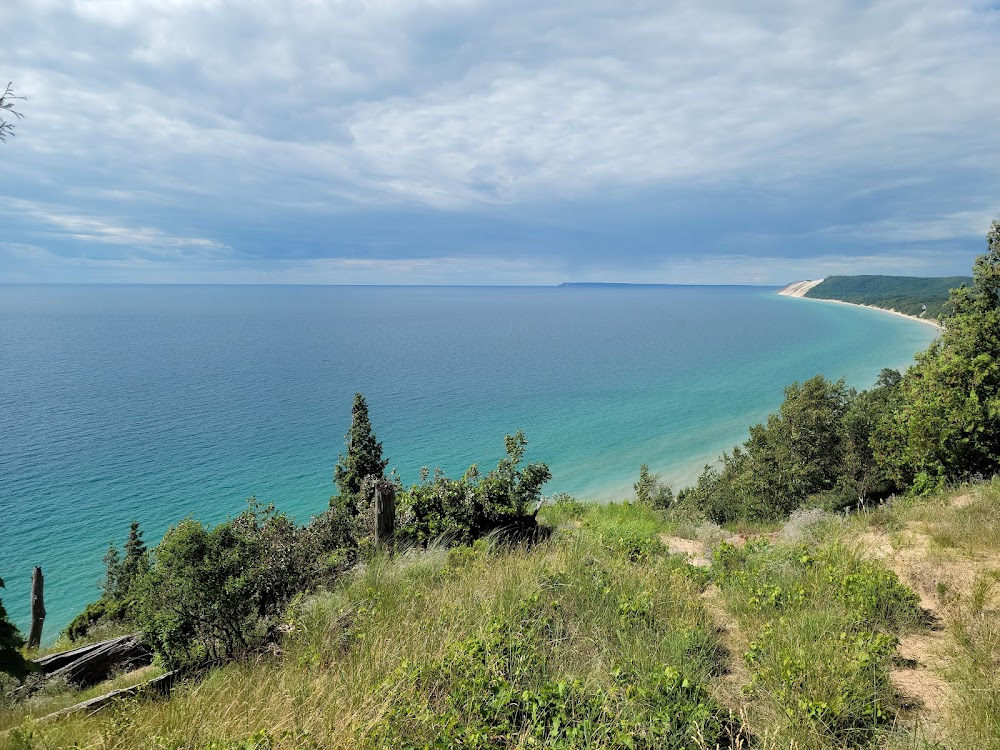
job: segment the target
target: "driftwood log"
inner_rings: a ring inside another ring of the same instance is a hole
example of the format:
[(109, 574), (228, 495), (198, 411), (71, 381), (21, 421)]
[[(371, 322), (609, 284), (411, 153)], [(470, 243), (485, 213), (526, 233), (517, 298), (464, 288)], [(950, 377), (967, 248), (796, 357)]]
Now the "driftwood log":
[(33, 571), (31, 593), (31, 624), (27, 641), (27, 649), (36, 650), (40, 647), (43, 624), (46, 614), (43, 591), (44, 581), (41, 567), (35, 567)]
[(93, 714), (110, 703), (121, 698), (133, 696), (143, 693), (165, 696), (169, 694), (174, 682), (177, 678), (179, 672), (173, 671), (135, 686), (119, 689), (60, 710), (42, 717), (40, 721), (52, 721), (82, 712)]
[(82, 687), (92, 686), (106, 679), (113, 673), (145, 666), (152, 662), (153, 654), (142, 642), (140, 633), (136, 633), (37, 659), (35, 663), (48, 678), (53, 679), (64, 677), (67, 681)]

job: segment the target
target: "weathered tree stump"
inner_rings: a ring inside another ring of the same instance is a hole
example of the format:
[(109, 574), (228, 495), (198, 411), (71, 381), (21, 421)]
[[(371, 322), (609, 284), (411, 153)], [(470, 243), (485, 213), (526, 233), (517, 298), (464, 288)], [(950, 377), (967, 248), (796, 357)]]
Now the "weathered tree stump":
[(37, 650), (40, 645), (43, 625), (46, 614), (43, 592), (44, 580), (41, 567), (35, 567), (32, 576), (31, 601), (31, 624), (26, 647), (30, 650)]
[(44, 675), (48, 675), (64, 667), (80, 658), (99, 649), (105, 645), (108, 641), (97, 642), (69, 650), (48, 655), (34, 659), (34, 664), (38, 666), (40, 671)]
[(374, 504), (375, 508), (375, 543), (380, 546), (388, 544), (391, 540), (393, 534), (395, 522), (395, 490), (393, 485), (386, 481), (380, 481), (375, 486)]

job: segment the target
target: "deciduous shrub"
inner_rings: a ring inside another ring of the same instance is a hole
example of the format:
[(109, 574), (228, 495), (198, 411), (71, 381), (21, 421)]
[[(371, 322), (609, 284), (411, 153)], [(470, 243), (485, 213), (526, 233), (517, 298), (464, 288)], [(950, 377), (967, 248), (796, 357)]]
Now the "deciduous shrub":
[(424, 475), (424, 481), (404, 492), (397, 498), (399, 534), (402, 539), (425, 545), (440, 537), (459, 544), (468, 544), (493, 531), (531, 532), (535, 526), (533, 513), (541, 496), (541, 488), (552, 476), (544, 463), (531, 463), (521, 466), (527, 441), (520, 430), (515, 435), (505, 437), (506, 455), (491, 472), (481, 477), (476, 465), (471, 466), (459, 480), (450, 479), (438, 470), (429, 481)]

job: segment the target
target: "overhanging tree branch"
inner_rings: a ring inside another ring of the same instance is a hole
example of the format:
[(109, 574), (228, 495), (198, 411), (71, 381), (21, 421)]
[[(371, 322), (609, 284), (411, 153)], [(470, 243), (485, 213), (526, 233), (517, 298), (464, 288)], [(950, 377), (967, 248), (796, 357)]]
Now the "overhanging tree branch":
[[(9, 82), (2, 96), (0, 96), (0, 114), (9, 113), (19, 120), (25, 116), (14, 109), (15, 104), (15, 100), (25, 100), (25, 97), (16, 96), (13, 91), (12, 86), (12, 82)], [(5, 143), (8, 135), (14, 136), (14, 123), (5, 119), (0, 116), (0, 141)]]

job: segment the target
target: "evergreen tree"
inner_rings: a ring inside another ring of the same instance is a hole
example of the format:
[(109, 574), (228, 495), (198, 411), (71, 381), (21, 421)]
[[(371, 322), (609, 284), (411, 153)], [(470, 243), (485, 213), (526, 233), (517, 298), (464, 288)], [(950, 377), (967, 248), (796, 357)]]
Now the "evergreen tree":
[[(30, 663), (24, 659), (19, 650), (23, 645), (24, 641), (15, 626), (7, 618), (7, 614), (0, 599), (0, 673), (6, 673), (21, 681), (30, 669)], [(0, 579), (0, 588), (4, 587), (3, 579)]]
[(128, 538), (124, 546), (124, 553), (121, 557), (113, 544), (104, 557), (107, 573), (104, 590), (105, 598), (116, 604), (124, 607), (135, 584), (149, 568), (149, 554), (137, 521), (132, 521)]
[(347, 452), (346, 456), (341, 454), (335, 469), (335, 480), (341, 501), (353, 503), (361, 491), (362, 483), (366, 477), (373, 476), (384, 478), (384, 472), (389, 460), (382, 458), (382, 444), (377, 441), (370, 422), (367, 403), (361, 393), (356, 393), (352, 409), (352, 420), (350, 428), (345, 437)]

